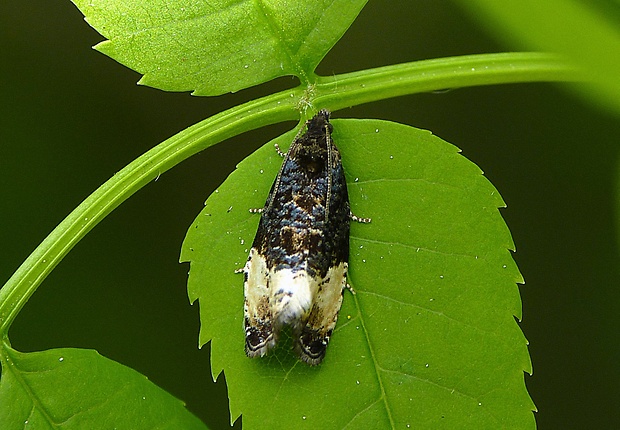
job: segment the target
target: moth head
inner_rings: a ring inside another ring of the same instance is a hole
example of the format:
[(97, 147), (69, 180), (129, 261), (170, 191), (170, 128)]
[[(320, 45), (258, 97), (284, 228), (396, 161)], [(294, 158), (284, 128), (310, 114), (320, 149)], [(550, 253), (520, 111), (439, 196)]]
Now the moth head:
[(333, 133), (333, 128), (329, 121), (331, 113), (326, 109), (322, 109), (311, 119), (306, 122), (308, 134), (319, 135), (326, 133)]

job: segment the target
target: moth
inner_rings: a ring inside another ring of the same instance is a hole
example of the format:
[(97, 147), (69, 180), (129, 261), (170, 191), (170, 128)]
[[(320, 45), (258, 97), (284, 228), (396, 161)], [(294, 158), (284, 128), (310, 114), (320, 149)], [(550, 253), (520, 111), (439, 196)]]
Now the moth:
[(348, 269), (350, 219), (366, 222), (371, 220), (356, 217), (351, 214), (346, 182), (340, 154), (331, 137), (333, 128), (329, 121), (330, 111), (321, 110), (305, 124), (305, 133), (301, 130), (284, 156), (283, 164), (272, 186), (264, 207), (258, 211), (262, 216), (244, 269), (244, 308), (245, 352), (250, 357), (263, 356), (275, 347), (283, 326), (290, 326), (295, 350), (300, 359), (310, 365), (318, 365), (323, 359), (341, 307)]

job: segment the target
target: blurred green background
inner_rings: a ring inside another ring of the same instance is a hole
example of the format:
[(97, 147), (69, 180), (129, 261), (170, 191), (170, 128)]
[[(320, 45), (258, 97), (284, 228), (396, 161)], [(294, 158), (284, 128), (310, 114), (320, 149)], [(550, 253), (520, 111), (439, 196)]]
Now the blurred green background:
[[(618, 154), (620, 146), (620, 119), (554, 84), (526, 84), (465, 89), (404, 97), (336, 112), (334, 116), (387, 119), (427, 129), (461, 148), (465, 156), (479, 165), (509, 204), (502, 212), (519, 250), (514, 256), (527, 282), (521, 289), (524, 309), (521, 327), (529, 341), (535, 375), (524, 377), (539, 411), (536, 416), (540, 428), (620, 428), (620, 345), (617, 336), (620, 319), (620, 275), (618, 267)], [(0, 7), (0, 283), (4, 283), (41, 240), (90, 193), (138, 155), (191, 124), (236, 104), (297, 84), (291, 77), (218, 98), (197, 98), (185, 93), (168, 93), (134, 85), (140, 76), (90, 48), (103, 39), (83, 21), (80, 12), (67, 0), (4, 0)], [(177, 263), (184, 234), (209, 194), (248, 153), (292, 126), (292, 122), (248, 133), (205, 151), (160, 177), (130, 199), (91, 232), (52, 273), (22, 311), (10, 333), (14, 348), (24, 351), (70, 346), (94, 349), (147, 375), (150, 379), (183, 400), (193, 412), (214, 428), (227, 428), (228, 414), (224, 377), (212, 384), (209, 368), (209, 347), (198, 350), (198, 307), (189, 305), (185, 288), (188, 266)], [(449, 1), (370, 1), (354, 25), (320, 65), (319, 72), (325, 75), (408, 61), (454, 55), (507, 51), (515, 48), (501, 44)]]

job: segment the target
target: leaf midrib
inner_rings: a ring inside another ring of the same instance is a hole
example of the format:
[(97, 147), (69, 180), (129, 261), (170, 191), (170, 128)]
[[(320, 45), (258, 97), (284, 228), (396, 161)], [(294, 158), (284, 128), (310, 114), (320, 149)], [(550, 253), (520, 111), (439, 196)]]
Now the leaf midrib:
[(289, 47), (285, 42), (281, 32), (272, 16), (267, 11), (262, 0), (254, 0), (255, 7), (265, 19), (265, 21), (277, 41), (281, 51), (285, 53), (289, 60), (289, 64), (293, 66), (295, 75), (301, 80), (303, 86), (307, 85), (308, 78), (308, 73), (300, 67), (300, 64), (294, 60), (294, 56)]
[(27, 394), (32, 403), (32, 406), (29, 418), (32, 416), (35, 409), (38, 409), (41, 414), (52, 428), (61, 428), (54, 420), (45, 407), (39, 402), (39, 398), (35, 395), (27, 381), (21, 376), (21, 372), (18, 365), (11, 356), (12, 349), (5, 344), (1, 344), (0, 347), (0, 359), (2, 359), (2, 363), (6, 363), (6, 366), (3, 366), (3, 372), (10, 372), (18, 383)]
[(391, 428), (395, 428), (395, 426), (391, 410), (388, 403), (383, 381), (380, 374), (381, 367), (378, 363), (376, 355), (371, 343), (368, 331), (366, 327), (362, 310), (358, 298), (355, 294), (354, 297), (355, 305), (357, 309), (361, 326), (363, 330), (373, 364), (373, 368), (381, 391), (380, 399), (379, 399), (371, 404), (376, 404), (376, 402), (382, 400), (387, 414), (388, 416)]

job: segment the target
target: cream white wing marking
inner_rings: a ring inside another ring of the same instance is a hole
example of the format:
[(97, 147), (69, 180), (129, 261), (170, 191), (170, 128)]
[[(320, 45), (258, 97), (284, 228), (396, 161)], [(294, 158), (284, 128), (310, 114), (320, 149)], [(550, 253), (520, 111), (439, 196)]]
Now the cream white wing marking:
[(343, 292), (346, 287), (346, 280), (348, 265), (345, 261), (329, 269), (326, 276), (321, 282), (314, 299), (312, 308), (297, 338), (296, 349), (299, 356), (303, 361), (311, 365), (315, 365), (321, 362), (324, 356), (332, 333), (336, 325), (339, 311), (341, 307), (343, 298)]
[(263, 356), (277, 343), (277, 333), (274, 334), (272, 316), (269, 300), (269, 272), (265, 258), (258, 253), (256, 249), (252, 248), (244, 270), (245, 277), (244, 288), (245, 299), (244, 306), (244, 321), (246, 344), (246, 354), (251, 357), (259, 356)]

